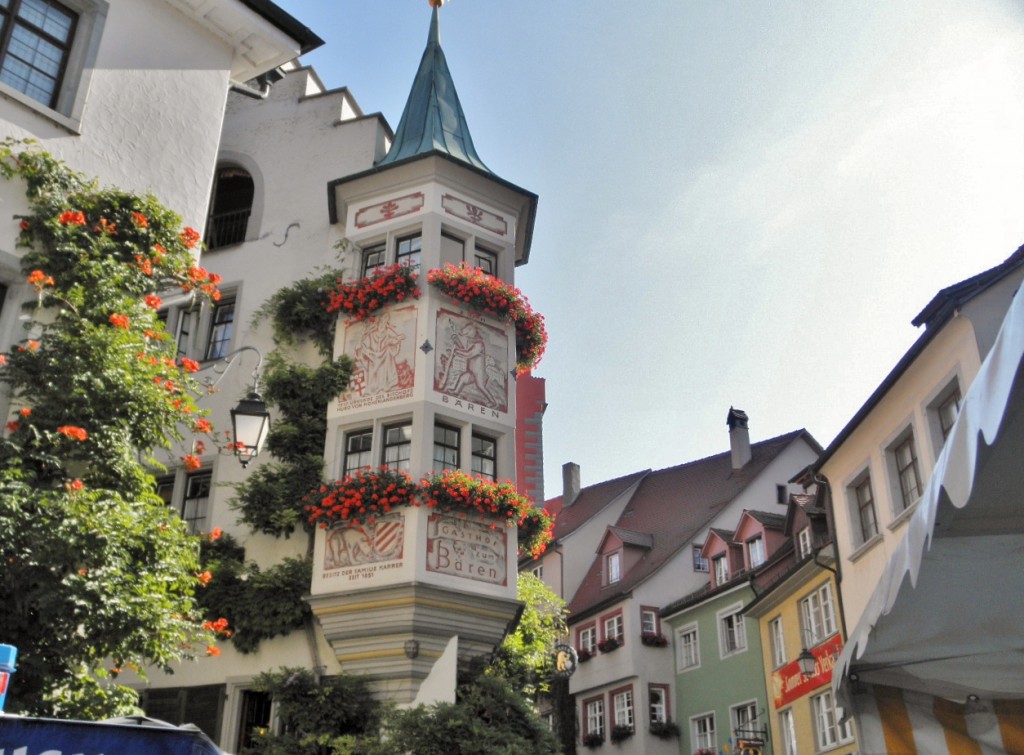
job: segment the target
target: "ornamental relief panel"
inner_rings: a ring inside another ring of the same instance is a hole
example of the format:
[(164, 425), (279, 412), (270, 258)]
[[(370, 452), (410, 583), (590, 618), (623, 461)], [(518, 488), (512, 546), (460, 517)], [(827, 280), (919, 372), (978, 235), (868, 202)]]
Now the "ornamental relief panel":
[(509, 370), (509, 336), (505, 330), (461, 314), (441, 308), (437, 313), (435, 338), (436, 346), (434, 369), (434, 391), (457, 400), (502, 412), (508, 412)]
[(343, 351), (352, 358), (354, 364), (353, 373), (347, 390), (339, 397), (338, 408), (342, 411), (411, 398), (414, 386), (415, 348), (417, 317), (416, 306), (410, 305), (386, 311), (369, 320), (353, 323), (346, 326)]

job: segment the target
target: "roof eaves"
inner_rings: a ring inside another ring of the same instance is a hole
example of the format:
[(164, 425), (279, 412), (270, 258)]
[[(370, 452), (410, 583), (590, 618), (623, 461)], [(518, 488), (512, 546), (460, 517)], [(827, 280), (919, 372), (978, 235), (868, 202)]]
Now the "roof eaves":
[(243, 4), (272, 24), (300, 44), (300, 54), (305, 54), (323, 45), (325, 41), (290, 14), (270, 0), (240, 0)]

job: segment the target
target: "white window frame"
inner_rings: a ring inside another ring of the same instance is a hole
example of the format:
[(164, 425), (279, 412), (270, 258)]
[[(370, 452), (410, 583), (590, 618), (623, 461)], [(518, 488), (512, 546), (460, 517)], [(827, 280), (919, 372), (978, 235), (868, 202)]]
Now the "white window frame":
[(577, 629), (577, 650), (586, 650), (593, 654), (597, 649), (597, 628), (596, 623), (591, 623)]
[(606, 568), (607, 584), (613, 584), (622, 580), (622, 550), (617, 550), (606, 555), (605, 560)]
[(595, 734), (603, 738), (605, 733), (605, 725), (604, 700), (602, 695), (594, 698), (588, 699), (583, 701), (585, 716), (585, 735)]
[(818, 645), (835, 634), (838, 630), (836, 619), (835, 604), (830, 582), (827, 582), (814, 590), (799, 601), (801, 621), (805, 643), (809, 649)]
[[(766, 550), (765, 539), (763, 535), (759, 535), (747, 541), (748, 560), (751, 568), (755, 568), (763, 564), (766, 560)], [(755, 556), (759, 559), (755, 561)]]
[[(752, 699), (730, 706), (730, 719), (732, 726), (732, 733), (734, 737), (739, 736), (736, 731), (741, 730), (747, 732), (753, 732), (757, 727), (759, 719), (757, 701), (756, 699)], [(747, 721), (741, 721), (743, 711), (752, 714)]]
[(698, 624), (695, 622), (676, 629), (676, 668), (678, 674), (700, 668), (701, 664), (699, 629)]
[(722, 553), (711, 559), (714, 571), (716, 586), (724, 584), (729, 580), (729, 574), (728, 553)]
[(641, 634), (651, 634), (656, 635), (660, 633), (660, 626), (657, 609), (649, 608), (641, 608)]
[[(648, 715), (649, 723), (667, 723), (669, 710), (669, 686), (664, 684), (648, 684)], [(661, 696), (659, 700), (657, 696)]]
[(743, 603), (736, 603), (716, 613), (716, 625), (718, 630), (720, 657), (723, 659), (746, 652), (748, 646), (746, 632), (745, 619), (740, 612), (743, 608)]
[(835, 705), (831, 690), (828, 689), (820, 694), (811, 697), (812, 717), (814, 726), (816, 745), (819, 751), (827, 750), (852, 741), (853, 733), (849, 720), (840, 725), (842, 710)]
[(772, 662), (774, 668), (779, 668), (787, 662), (784, 628), (782, 616), (778, 616), (769, 621), (769, 634), (771, 642)]
[(811, 532), (810, 525), (801, 529), (798, 534), (798, 558), (803, 559), (811, 555), (813, 551)]
[(612, 694), (613, 726), (627, 726), (631, 728), (635, 728), (634, 702), (632, 687), (611, 692)]
[(705, 573), (709, 573), (710, 569), (709, 560), (702, 554), (703, 546), (701, 545), (692, 545), (693, 561), (693, 568), (695, 572)]
[(782, 737), (782, 752), (778, 755), (799, 755), (795, 725), (795, 721), (792, 708), (786, 708), (778, 713), (778, 719), (779, 727)]
[(538, 579), (543, 580), (543, 564), (541, 563), (531, 568), (531, 574)]
[(624, 630), (623, 615), (621, 609), (612, 614), (604, 616), (601, 620), (602, 638), (606, 640), (611, 638), (615, 638), (621, 642), (624, 636)]
[(714, 711), (710, 711), (689, 717), (692, 749), (695, 751), (704, 748), (717, 752), (717, 736)]

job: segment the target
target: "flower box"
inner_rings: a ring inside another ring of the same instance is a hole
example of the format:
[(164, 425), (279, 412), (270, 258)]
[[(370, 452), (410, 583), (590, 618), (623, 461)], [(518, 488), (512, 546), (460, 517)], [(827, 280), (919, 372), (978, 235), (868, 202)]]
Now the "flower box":
[(614, 651), (622, 645), (621, 641), (616, 637), (610, 637), (603, 640), (598, 643), (598, 649), (603, 653), (608, 653)]
[(616, 725), (611, 729), (610, 736), (611, 743), (618, 743), (634, 735), (634, 731), (633, 727), (624, 725)]
[(595, 733), (590, 733), (582, 736), (581, 741), (584, 746), (593, 749), (602, 745), (604, 741), (603, 735)]
[(443, 268), (430, 270), (427, 274), (427, 281), (438, 290), (469, 308), (514, 325), (516, 337), (517, 371), (521, 375), (536, 366), (544, 352), (548, 340), (543, 317), (532, 310), (529, 303), (519, 290), (478, 268), (471, 267), (463, 263), (458, 266), (448, 263)]
[(641, 633), (641, 641), (645, 646), (656, 647), (665, 647), (668, 645), (668, 641), (665, 635), (648, 632)]
[(662, 739), (668, 739), (680, 736), (680, 728), (675, 722), (669, 721), (655, 721), (650, 723), (650, 731), (652, 735)]
[(578, 663), (583, 663), (588, 661), (592, 658), (594, 654), (591, 650), (585, 648), (581, 648), (577, 650), (577, 659)]

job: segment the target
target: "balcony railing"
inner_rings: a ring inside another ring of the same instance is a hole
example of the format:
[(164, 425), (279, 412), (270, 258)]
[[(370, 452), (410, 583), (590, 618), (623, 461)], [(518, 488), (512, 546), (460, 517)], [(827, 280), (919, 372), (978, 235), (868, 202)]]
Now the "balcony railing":
[(244, 242), (246, 237), (246, 232), (251, 209), (247, 208), (240, 210), (213, 214), (209, 217), (204, 238), (208, 250), (210, 250)]

